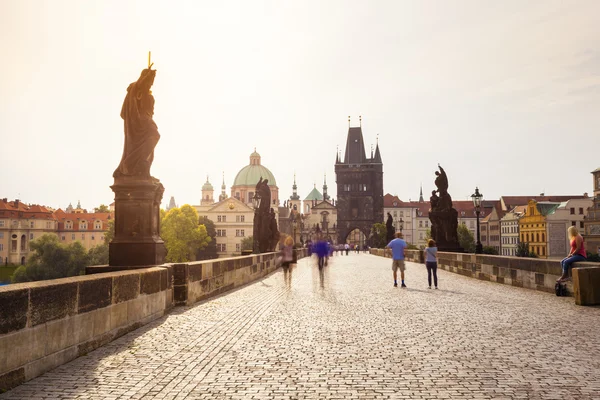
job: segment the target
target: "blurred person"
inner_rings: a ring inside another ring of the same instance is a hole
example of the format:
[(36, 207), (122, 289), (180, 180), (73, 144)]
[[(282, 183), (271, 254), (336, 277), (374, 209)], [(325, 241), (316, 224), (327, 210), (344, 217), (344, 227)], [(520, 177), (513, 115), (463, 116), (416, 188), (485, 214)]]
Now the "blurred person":
[(428, 288), (431, 289), (432, 287), (432, 272), (433, 274), (435, 289), (438, 289), (437, 268), (437, 249), (435, 241), (432, 239), (428, 239), (428, 247), (426, 247), (424, 251), (425, 255), (425, 262), (428, 274)]
[(561, 261), (562, 271), (562, 276), (556, 282), (563, 282), (569, 280), (569, 270), (573, 263), (586, 260), (587, 256), (584, 245), (584, 240), (575, 226), (570, 226), (568, 229), (568, 233), (570, 240), (570, 251), (567, 257)]

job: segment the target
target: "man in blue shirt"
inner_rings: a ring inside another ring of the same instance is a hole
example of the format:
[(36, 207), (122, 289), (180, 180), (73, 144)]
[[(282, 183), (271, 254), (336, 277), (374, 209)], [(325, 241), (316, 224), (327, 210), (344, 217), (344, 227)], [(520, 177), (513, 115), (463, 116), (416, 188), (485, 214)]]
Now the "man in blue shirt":
[(385, 247), (391, 249), (393, 262), (392, 261), (392, 266), (394, 281), (394, 287), (397, 287), (397, 270), (400, 269), (401, 275), (401, 288), (407, 288), (404, 282), (405, 260), (405, 252), (407, 245), (406, 241), (402, 239), (403, 236), (401, 232), (396, 232), (396, 237)]

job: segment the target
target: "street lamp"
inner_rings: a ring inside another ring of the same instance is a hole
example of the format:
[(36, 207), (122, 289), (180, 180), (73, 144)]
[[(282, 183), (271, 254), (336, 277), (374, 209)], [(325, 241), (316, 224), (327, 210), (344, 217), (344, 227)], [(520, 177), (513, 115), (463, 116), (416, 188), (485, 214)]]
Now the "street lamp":
[(261, 202), (261, 197), (256, 192), (252, 198), (252, 203), (254, 207), (253, 231), (253, 253), (256, 254), (260, 253), (259, 237), (260, 229), (260, 216), (258, 215), (259, 209)]
[(475, 254), (482, 254), (482, 245), (480, 239), (480, 221), (479, 221), (481, 202), (483, 195), (479, 191), (477, 186), (475, 192), (471, 197), (475, 208), (477, 225), (477, 238), (476, 249)]

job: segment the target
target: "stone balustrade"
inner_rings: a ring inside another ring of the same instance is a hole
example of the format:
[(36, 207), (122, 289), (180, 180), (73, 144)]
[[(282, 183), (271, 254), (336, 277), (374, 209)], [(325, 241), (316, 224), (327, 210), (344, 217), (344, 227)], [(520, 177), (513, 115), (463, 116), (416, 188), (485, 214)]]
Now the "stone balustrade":
[[(556, 280), (562, 275), (560, 260), (552, 259), (540, 259), (479, 254), (461, 253), (438, 252), (438, 268), (466, 276), (483, 280), (554, 293)], [(600, 263), (588, 262), (579, 262), (574, 264), (572, 282), (566, 282), (569, 295), (574, 297), (577, 305), (595, 305), (600, 304)], [(406, 250), (406, 256), (407, 260), (424, 264), (423, 250)], [(371, 249), (371, 253), (378, 256), (391, 257), (383, 249)]]
[[(190, 305), (196, 302), (225, 292), (264, 277), (276, 269), (275, 261), (276, 253), (264, 254), (177, 264), (167, 264), (155, 267), (116, 271), (110, 266), (88, 267), (88, 275), (45, 281), (15, 284), (0, 287), (0, 393), (93, 350), (168, 313), (171, 308), (177, 305)], [(307, 252), (303, 249), (297, 249), (298, 258), (304, 257)]]

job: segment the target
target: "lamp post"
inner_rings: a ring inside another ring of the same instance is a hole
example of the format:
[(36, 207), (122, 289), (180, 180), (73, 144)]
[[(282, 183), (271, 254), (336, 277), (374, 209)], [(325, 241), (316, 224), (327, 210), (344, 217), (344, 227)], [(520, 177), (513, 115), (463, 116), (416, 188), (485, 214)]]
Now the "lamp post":
[(261, 219), (259, 214), (259, 210), (261, 202), (261, 199), (257, 192), (252, 199), (252, 203), (254, 208), (253, 232), (253, 254), (259, 254), (260, 252), (259, 239)]
[(296, 236), (297, 222), (295, 216), (293, 216), (292, 223), (293, 230), (293, 234), (294, 244), (296, 243)]
[(471, 196), (475, 208), (477, 225), (477, 240), (475, 254), (482, 254), (482, 245), (480, 239), (480, 223), (479, 219), (480, 215), (481, 199), (482, 201), (483, 195), (479, 191), (476, 186), (475, 193)]

